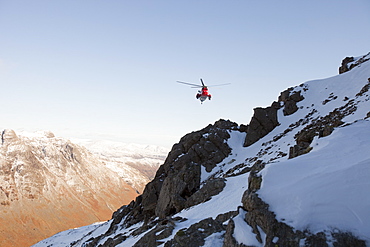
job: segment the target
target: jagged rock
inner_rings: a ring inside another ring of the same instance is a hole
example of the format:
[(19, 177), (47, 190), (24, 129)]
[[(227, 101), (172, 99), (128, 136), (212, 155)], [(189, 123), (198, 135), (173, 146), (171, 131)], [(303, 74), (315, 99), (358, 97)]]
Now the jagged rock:
[(185, 207), (187, 208), (209, 200), (212, 196), (216, 195), (222, 191), (226, 184), (225, 179), (221, 178), (217, 178), (215, 179), (209, 180), (197, 191), (186, 201), (186, 203)]
[[(253, 228), (253, 231), (256, 235), (258, 241), (263, 243), (262, 236), (258, 227), (260, 227), (266, 235), (265, 246), (299, 246), (300, 239), (304, 238), (303, 234), (299, 231), (295, 232), (293, 230), (290, 226), (276, 220), (274, 212), (268, 211), (269, 205), (264, 202), (260, 199), (256, 193), (246, 190), (242, 198), (243, 207), (247, 212), (245, 217), (245, 221)], [(275, 236), (279, 239), (274, 242)]]
[(328, 247), (327, 240), (325, 234), (326, 233), (320, 232), (315, 235), (308, 236), (305, 241), (305, 245), (303, 245), (308, 247), (311, 246), (324, 247)]
[(186, 164), (186, 162), (176, 174), (174, 173), (170, 176), (166, 177), (163, 183), (161, 190), (159, 194), (157, 203), (155, 211), (156, 216), (162, 218), (180, 211), (185, 208), (186, 203), (188, 198), (198, 190), (200, 185), (200, 177), (201, 173), (200, 166), (194, 163)]
[(296, 103), (302, 101), (304, 98), (301, 94), (300, 90), (292, 93), (293, 88), (289, 88), (281, 93), (278, 99), (279, 102), (283, 102), (284, 106), (283, 113), (285, 116), (290, 115), (294, 113), (298, 110)]
[(346, 57), (346, 58), (342, 60), (341, 66), (339, 68), (339, 74), (345, 73), (346, 72), (363, 63), (364, 62), (368, 61), (370, 59), (369, 54), (370, 56), (370, 51), (369, 53), (363, 56), (355, 61), (354, 57)]
[(347, 57), (343, 59), (340, 67), (339, 68), (339, 74), (345, 73), (346, 72), (350, 70), (351, 68), (348, 67), (348, 64), (353, 62), (354, 61), (354, 57)]
[(294, 113), (298, 110), (298, 108), (295, 101), (291, 100), (289, 101), (287, 101), (284, 106), (283, 112), (285, 116), (290, 115)]
[(289, 159), (308, 153), (312, 148), (309, 147), (313, 139), (317, 134), (315, 130), (313, 129), (309, 129), (305, 131), (301, 131), (296, 137), (296, 142), (297, 144), (292, 147), (290, 147), (289, 155)]
[(208, 218), (194, 224), (186, 229), (179, 230), (171, 241), (166, 242), (165, 247), (196, 247), (203, 246), (205, 242), (204, 239), (214, 233), (224, 231), (225, 229), (221, 222), (212, 219), (212, 218)]
[(252, 166), (249, 177), (248, 178), (248, 185), (249, 191), (255, 192), (255, 191), (259, 190), (262, 182), (262, 177), (257, 173), (263, 169), (265, 164), (260, 160), (257, 160), (253, 166)]
[[(229, 154), (231, 150), (225, 142), (230, 136), (227, 130), (237, 128), (236, 124), (229, 121), (221, 120), (212, 125), (209, 125), (203, 130), (189, 134), (180, 140), (182, 147), (182, 155), (172, 162), (163, 165), (164, 172), (166, 173), (159, 195), (155, 211), (155, 215), (162, 218), (180, 211), (186, 207), (187, 201), (200, 187), (200, 176), (201, 172), (200, 165), (203, 165), (209, 172), (216, 164), (220, 162)], [(188, 204), (193, 205), (195, 200)], [(176, 154), (179, 151), (175, 150)]]
[(349, 247), (347, 246), (356, 247), (366, 247), (366, 243), (364, 240), (360, 240), (355, 237), (352, 233), (346, 232), (338, 232), (332, 234), (335, 240), (334, 244), (333, 242), (334, 247)]
[(301, 155), (309, 153), (312, 149), (309, 145), (303, 144), (305, 145), (297, 145), (297, 144), (292, 147), (290, 147), (289, 152), (289, 159), (291, 159)]
[(234, 217), (238, 214), (238, 211), (231, 211), (221, 214), (218, 215), (215, 220), (223, 223)]
[(279, 103), (275, 102), (269, 107), (265, 108), (254, 108), (254, 114), (248, 126), (246, 138), (244, 144), (245, 147), (249, 146), (256, 142), (261, 138), (265, 136), (277, 126), (279, 125), (277, 117), (277, 111), (280, 107)]
[(248, 126), (248, 125), (241, 124), (239, 128), (239, 131), (242, 132), (247, 132)]
[(166, 238), (172, 234), (174, 228), (174, 224), (171, 220), (169, 221), (163, 221), (158, 224), (155, 228), (147, 233), (142, 237), (140, 239), (133, 247), (154, 247), (158, 246), (158, 244), (162, 243), (161, 240)]
[(368, 78), (369, 83), (368, 83), (361, 89), (359, 93), (356, 94), (357, 97), (362, 96), (367, 92), (369, 91), (370, 87), (370, 78)]
[(178, 212), (187, 207), (195, 205), (206, 200), (211, 196), (220, 192), (223, 186), (221, 180), (213, 182), (216, 187), (212, 188), (205, 186), (201, 191), (194, 195), (200, 188), (200, 182), (201, 166), (205, 167), (207, 171), (211, 171), (216, 164), (220, 162), (230, 154), (231, 150), (226, 141), (230, 136), (228, 130), (239, 130), (237, 124), (230, 121), (221, 119), (213, 125), (209, 125), (202, 130), (190, 133), (181, 138), (180, 142), (174, 145), (164, 163), (158, 170), (154, 179), (146, 186), (139, 202), (134, 202), (132, 207), (125, 220), (125, 225), (131, 225), (143, 220), (147, 223), (153, 218), (158, 217), (162, 219)]

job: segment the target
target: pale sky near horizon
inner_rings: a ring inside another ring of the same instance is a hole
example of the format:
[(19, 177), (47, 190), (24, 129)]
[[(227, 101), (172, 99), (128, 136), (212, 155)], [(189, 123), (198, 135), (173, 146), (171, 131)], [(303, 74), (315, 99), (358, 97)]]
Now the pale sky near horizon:
[[(347, 56), (360, 56), (370, 52), (370, 0), (318, 0), (306, 1), (288, 0), (280, 1), (222, 0), (173, 1), (167, 0), (111, 0), (107, 1), (89, 0), (0, 0), (0, 129), (49, 130), (61, 137), (103, 139), (170, 147), (187, 133), (198, 130), (222, 118), (244, 124), (249, 122), (255, 107), (266, 107), (276, 100), (280, 92), (303, 82), (337, 75), (341, 60)], [(210, 88), (213, 99), (202, 104), (195, 99), (196, 89), (175, 82), (179, 80), (198, 84), (201, 77), (206, 84), (232, 83), (227, 86)]]

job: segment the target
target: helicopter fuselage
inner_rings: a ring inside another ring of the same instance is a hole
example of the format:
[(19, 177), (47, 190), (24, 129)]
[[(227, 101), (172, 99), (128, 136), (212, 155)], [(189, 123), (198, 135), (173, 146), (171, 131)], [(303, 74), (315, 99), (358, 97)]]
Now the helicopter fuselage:
[(209, 101), (211, 98), (211, 94), (208, 93), (208, 88), (205, 86), (203, 86), (201, 91), (198, 91), (197, 96), (196, 94), (196, 98), (200, 100), (202, 102), (206, 100), (208, 97)]

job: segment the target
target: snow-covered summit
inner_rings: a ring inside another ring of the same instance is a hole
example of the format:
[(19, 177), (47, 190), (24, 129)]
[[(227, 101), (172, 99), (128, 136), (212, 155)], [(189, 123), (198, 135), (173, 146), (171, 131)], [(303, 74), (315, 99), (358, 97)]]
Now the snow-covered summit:
[(166, 148), (154, 145), (150, 145), (131, 143), (127, 143), (114, 141), (102, 140), (78, 139), (73, 139), (74, 142), (82, 144), (86, 147), (93, 151), (97, 153), (108, 154), (112, 156), (116, 154), (127, 156), (145, 156), (160, 157), (164, 157), (168, 154), (169, 150)]
[(169, 151), (167, 148), (153, 145), (147, 145), (131, 143), (126, 143), (114, 141), (102, 140), (73, 139), (74, 142), (85, 147), (95, 155), (110, 169), (117, 173), (129, 184), (141, 193), (148, 182), (153, 179), (158, 168), (164, 161)]
[(249, 125), (240, 125), (222, 120), (201, 130), (190, 133), (182, 138), (179, 143), (174, 145), (165, 162), (159, 169), (155, 177), (136, 200), (116, 211), (111, 220), (103, 223), (61, 233), (39, 243), (34, 246), (65, 246), (72, 243), (76, 246), (181, 246), (185, 243), (192, 246), (370, 246), (370, 197), (369, 193), (370, 187), (370, 131), (370, 63), (368, 54), (350, 62), (356, 64), (343, 73), (326, 79), (310, 81), (291, 88), (281, 93), (277, 102), (266, 108), (257, 108)]

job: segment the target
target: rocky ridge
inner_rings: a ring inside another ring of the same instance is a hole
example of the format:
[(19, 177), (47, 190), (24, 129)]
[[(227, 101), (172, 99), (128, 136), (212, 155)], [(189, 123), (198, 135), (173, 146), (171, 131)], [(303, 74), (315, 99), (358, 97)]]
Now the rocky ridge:
[[(239, 125), (227, 120), (220, 120), (201, 130), (193, 132), (183, 137), (180, 142), (174, 145), (165, 162), (158, 170), (155, 177), (146, 187), (143, 193), (128, 205), (122, 207), (114, 213), (112, 219), (76, 236), (69, 246), (165, 246), (225, 246), (229, 247), (262, 246), (365, 246), (370, 244), (370, 239), (339, 227), (333, 230), (311, 231), (308, 225), (305, 229), (295, 229), (291, 223), (279, 218), (268, 203), (262, 200), (260, 192), (264, 182), (263, 171), (268, 166), (299, 158), (303, 155), (308, 157), (315, 148), (312, 141), (330, 136), (334, 130), (340, 130), (361, 121), (369, 127), (370, 107), (369, 79), (370, 75), (369, 53), (352, 63), (357, 64), (341, 75), (323, 80), (311, 81), (285, 90), (270, 107), (255, 109), (253, 117), (248, 125)], [(70, 231), (40, 242), (40, 245), (58, 246), (64, 235), (74, 233)]]

